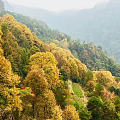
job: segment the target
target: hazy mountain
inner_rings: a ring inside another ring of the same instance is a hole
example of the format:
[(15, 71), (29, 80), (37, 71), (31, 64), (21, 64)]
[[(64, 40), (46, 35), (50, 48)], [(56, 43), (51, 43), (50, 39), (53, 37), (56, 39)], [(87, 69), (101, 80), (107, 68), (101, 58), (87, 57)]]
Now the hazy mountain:
[(6, 10), (12, 11), (17, 13), (22, 14), (26, 16), (31, 16), (29, 17), (37, 18), (41, 20), (45, 20), (49, 18), (49, 19), (53, 16), (55, 16), (55, 13), (54, 12), (50, 12), (50, 11), (39, 8), (35, 8), (27, 7), (19, 5), (17, 5), (9, 3), (8, 3), (6, 0), (5, 5)]
[(4, 4), (2, 0), (0, 0), (0, 10), (3, 10), (4, 8)]
[(57, 13), (50, 12), (46, 10), (34, 8), (27, 8), (22, 6), (14, 5), (10, 5), (15, 9), (11, 9), (15, 12), (19, 13), (36, 18), (44, 21), (51, 27), (55, 29), (57, 29), (66, 33), (72, 35), (73, 38), (77, 39), (81, 39), (82, 41), (93, 42), (101, 46), (106, 50), (108, 51), (109, 55), (114, 56), (116, 60), (120, 62), (119, 58), (120, 56), (119, 44), (120, 40), (120, 31), (119, 33), (120, 25), (120, 19), (119, 15), (120, 11), (120, 1), (118, 0), (109, 0), (109, 2), (96, 5), (94, 8), (90, 9), (83, 10), (77, 11), (66, 11), (61, 13), (55, 14)]

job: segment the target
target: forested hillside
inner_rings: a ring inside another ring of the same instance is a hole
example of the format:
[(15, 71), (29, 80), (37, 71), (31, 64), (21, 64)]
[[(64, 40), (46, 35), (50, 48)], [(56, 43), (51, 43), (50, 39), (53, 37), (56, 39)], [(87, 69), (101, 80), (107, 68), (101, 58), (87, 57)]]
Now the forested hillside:
[[(39, 19), (43, 20), (50, 26), (55, 29), (57, 29), (66, 33), (70, 35), (74, 38), (76, 39), (80, 39), (81, 41), (92, 42), (100, 46), (105, 50), (107, 50), (108, 54), (115, 58), (116, 62), (120, 62), (120, 48), (119, 50), (120, 44), (119, 46), (120, 38), (119, 30), (120, 28), (120, 19), (119, 14), (120, 4), (120, 0), (108, 0), (110, 1), (99, 5), (96, 5), (94, 8), (90, 9), (74, 11), (68, 11), (57, 14), (42, 10), (39, 9), (39, 11), (42, 11), (42, 14), (35, 11), (38, 11), (38, 9), (30, 8), (29, 9), (22, 6), (18, 6), (18, 11), (17, 9), (12, 10), (15, 12), (16, 12), (29, 16)], [(16, 8), (17, 6), (13, 5)]]
[(42, 41), (47, 42), (49, 43), (54, 41), (57, 40), (61, 41), (62, 40), (65, 38), (69, 41), (71, 40), (71, 37), (67, 35), (66, 36), (65, 32), (63, 37), (63, 33), (56, 30), (53, 30), (48, 27), (47, 24), (42, 21), (38, 20), (28, 17), (12, 12), (3, 10), (1, 11), (0, 12), (0, 16), (4, 16), (3, 15), (8, 13), (9, 14), (10, 14), (16, 18), (16, 20), (17, 20), (22, 23), (28, 26), (31, 30), (33, 32), (39, 37)]
[(92, 70), (107, 70), (111, 72), (112, 72), (113, 75), (116, 76), (120, 77), (120, 64), (116, 63), (113, 58), (110, 58), (107, 53), (103, 51), (103, 50), (100, 46), (96, 46), (92, 43), (85, 43), (75, 40), (76, 41), (71, 41), (69, 44), (69, 48), (73, 55), (80, 60), (85, 64), (86, 64), (89, 69)]
[[(70, 36), (67, 35), (58, 31), (52, 30), (47, 26), (44, 22), (27, 17), (22, 15), (11, 12), (5, 11), (1, 11), (0, 16), (2, 16), (7, 13), (11, 14), (12, 15), (20, 22), (26, 25), (30, 28), (31, 31), (41, 39), (41, 41), (46, 42), (44, 43), (49, 43), (53, 42), (54, 43), (58, 46), (67, 49), (69, 49), (75, 57), (82, 61), (83, 63), (87, 65), (87, 67), (91, 70), (109, 70), (115, 76), (120, 77), (120, 65), (116, 63), (115, 62), (112, 58), (108, 57), (108, 56), (101, 48), (96, 46), (92, 43), (86, 43), (79, 41), (73, 41)], [(88, 55), (87, 56), (83, 53), (88, 52), (90, 53)]]
[(52, 30), (47, 26), (44, 22), (27, 17), (8, 11), (3, 10), (4, 6), (2, 5), (0, 13), (0, 33), (0, 100), (0, 120), (120, 120), (120, 65), (115, 63), (115, 62), (112, 58), (108, 57), (107, 53), (103, 52), (101, 47), (97, 47), (92, 43), (87, 43), (79, 41), (73, 40), (67, 35), (58, 31)]
[(59, 120), (120, 120), (120, 111), (119, 106), (120, 102), (119, 93), (120, 88), (119, 83), (119, 79), (117, 79), (108, 71), (103, 70), (99, 71), (90, 71), (81, 61), (77, 59), (72, 55), (70, 51), (60, 47), (54, 43), (48, 44), (43, 42), (34, 34), (27, 28), (27, 26), (16, 21), (14, 17), (8, 14), (0, 18), (0, 81), (0, 119), (3, 120)]

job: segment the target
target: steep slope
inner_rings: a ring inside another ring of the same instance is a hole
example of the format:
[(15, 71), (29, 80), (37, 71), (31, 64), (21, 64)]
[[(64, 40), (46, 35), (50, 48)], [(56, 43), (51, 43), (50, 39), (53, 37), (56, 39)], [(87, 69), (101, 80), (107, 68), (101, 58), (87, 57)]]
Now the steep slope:
[[(34, 13), (35, 16), (29, 12), (30, 8), (29, 9), (25, 14), (26, 15), (34, 17), (38, 19), (44, 20), (48, 25), (55, 29), (57, 29), (66, 33), (70, 35), (74, 38), (77, 39), (81, 39), (82, 41), (93, 42), (98, 45), (103, 46), (101, 47), (105, 49), (103, 50), (107, 50), (109, 55), (113, 56), (117, 62), (120, 62), (119, 57), (120, 57), (119, 42), (120, 42), (119, 33), (120, 23), (119, 25), (120, 16), (119, 18), (120, 1), (118, 0), (109, 0), (109, 2), (101, 4), (102, 5), (97, 5), (93, 8), (88, 10), (74, 11), (68, 11), (55, 15), (57, 14), (51, 13), (49, 15), (49, 12), (45, 13), (44, 16), (41, 16), (35, 9)], [(25, 12), (21, 12), (22, 15)], [(17, 11), (17, 12), (19, 11), (15, 10), (13, 11)], [(36, 12), (37, 14), (36, 16), (35, 14)], [(22, 8), (22, 5), (21, 7), (18, 8)]]
[[(1, 110), (0, 117), (1, 120), (12, 118), (13, 119), (35, 119), (40, 120), (51, 119), (55, 120), (57, 119), (62, 120), (63, 116), (65, 120), (68, 117), (72, 117), (72, 120), (79, 120), (79, 116), (77, 111), (73, 104), (71, 106), (69, 101), (73, 100), (75, 102), (71, 96), (67, 85), (67, 81), (63, 81), (59, 76), (61, 76), (59, 71), (64, 69), (67, 74), (68, 79), (74, 80), (73, 81), (79, 77), (82, 79), (84, 78), (84, 75), (87, 71), (87, 67), (78, 60), (74, 58), (70, 51), (57, 47), (53, 44), (46, 44), (40, 41), (25, 25), (20, 23), (15, 20), (13, 16), (7, 14), (0, 18), (0, 60), (3, 62), (0, 62), (0, 105), (2, 106), (0, 109)], [(61, 65), (60, 59), (64, 55), (63, 61), (67, 61)], [(64, 115), (64, 111), (69, 116)], [(68, 108), (71, 110), (69, 111), (65, 110)], [(57, 53), (61, 53), (58, 57)], [(76, 71), (73, 70), (75, 66)], [(58, 92), (61, 94), (59, 96)], [(73, 66), (71, 69), (71, 65)], [(70, 112), (71, 115), (68, 114)], [(69, 100), (68, 98), (69, 95)]]
[(18, 14), (14, 13), (15, 12), (5, 11), (1, 11), (0, 16), (2, 16), (8, 13), (9, 14), (10, 14), (15, 17), (18, 21), (26, 25), (31, 29), (31, 31), (35, 33), (42, 41), (50, 43), (50, 42), (54, 42), (55, 40), (62, 41), (65, 37), (69, 42), (71, 39), (71, 37), (64, 33), (60, 32), (59, 31), (50, 29), (47, 25), (47, 24), (42, 21), (38, 20), (28, 17)]
[[(110, 88), (113, 87), (117, 90), (119, 89), (119, 83), (115, 82), (115, 77), (108, 71), (91, 71), (79, 60), (74, 57), (69, 50), (64, 49), (57, 46), (53, 43), (47, 44), (41, 41), (27, 28), (27, 26), (16, 21), (14, 17), (8, 14), (0, 18), (0, 81), (0, 119), (3, 120), (7, 119), (26, 120), (34, 119), (39, 120), (51, 119), (52, 120), (88, 120), (107, 119), (118, 120), (120, 119), (119, 112), (119, 107), (120, 100), (117, 96), (110, 92)], [(69, 88), (73, 88), (75, 93), (71, 93)], [(85, 100), (82, 104), (81, 96)], [(72, 87), (72, 83), (76, 85), (74, 88)], [(83, 92), (83, 95), (80, 95), (79, 91)], [(88, 96), (87, 97), (83, 96), (84, 94)], [(81, 87), (78, 85), (81, 84)], [(86, 97), (88, 100), (87, 102)], [(84, 93), (83, 91), (84, 87)]]
[[(120, 1), (118, 0), (110, 0), (109, 2), (104, 5), (102, 5), (102, 4), (92, 9), (73, 12), (73, 14), (69, 15), (70, 13), (64, 13), (59, 16), (59, 15), (51, 21), (47, 21), (47, 23), (51, 24), (52, 26), (53, 27), (63, 31), (71, 35), (75, 38), (77, 39), (78, 38), (82, 41), (92, 42), (98, 45), (103, 46), (101, 47), (105, 50), (107, 50), (108, 54), (114, 57), (116, 61), (120, 62), (119, 58), (120, 53), (119, 46), (120, 39), (119, 35), (120, 21), (119, 23), (120, 17), (119, 18)], [(53, 23), (51, 22), (54, 21)], [(105, 7), (102, 7), (103, 6)]]
[[(72, 41), (70, 36), (67, 35), (57, 31), (53, 30), (52, 30), (43, 22), (39, 20), (32, 19), (28, 17), (12, 12), (5, 11), (1, 11), (0, 15), (2, 16), (3, 15), (7, 13), (11, 14), (12, 15), (20, 22), (27, 25), (27, 27), (29, 27), (31, 31), (35, 33), (41, 40), (47, 43), (53, 42), (58, 46), (62, 47), (66, 49), (69, 49), (75, 57), (82, 61), (83, 63), (87, 65), (87, 67), (91, 70), (109, 70), (115, 76), (119, 77), (120, 75), (120, 65), (115, 63), (113, 59), (109, 58), (107, 54), (103, 52), (101, 48), (96, 46), (93, 44), (85, 43), (77, 41)], [(101, 5), (97, 7), (96, 8), (97, 10), (101, 10), (102, 9), (106, 7), (104, 5), (101, 9)], [(99, 9), (97, 8), (99, 7)]]
[(92, 43), (86, 43), (80, 42), (76, 40), (75, 41), (71, 41), (69, 45), (69, 48), (73, 55), (80, 60), (85, 64), (86, 64), (89, 69), (92, 70), (106, 70), (111, 71), (114, 76), (119, 76), (120, 78), (120, 64), (117, 64), (114, 60), (114, 59), (109, 57), (107, 54), (108, 53), (103, 52), (102, 48), (98, 46), (96, 46)]
[[(50, 29), (44, 22), (26, 17), (19, 14), (16, 14), (12, 12), (3, 11), (2, 13), (1, 11), (1, 16), (7, 13), (8, 13), (12, 15), (20, 22), (27, 25), (31, 30), (33, 32), (43, 41), (47, 43), (54, 42), (56, 45), (66, 49), (69, 49), (75, 57), (82, 61), (83, 63), (87, 65), (87, 67), (91, 70), (101, 70), (99, 69), (107, 70), (111, 71), (113, 75), (118, 76), (120, 76), (120, 65), (116, 64), (112, 59), (108, 57), (108, 55), (103, 52), (101, 48), (96, 46), (93, 44), (85, 43), (77, 41), (72, 41), (70, 36), (67, 35), (57, 31), (53, 30)], [(87, 52), (88, 56), (84, 56), (85, 51)]]
[[(11, 11), (15, 11), (13, 10), (17, 7), (13, 6), (6, 1), (8, 0), (4, 0), (4, 2), (1, 0), (1, 7), (6, 8), (4, 9), (0, 9), (0, 16), (2, 16), (8, 13), (9, 14), (10, 14), (15, 17), (16, 20), (20, 22), (27, 25), (27, 27), (29, 27), (33, 33), (34, 32), (42, 41), (47, 42), (49, 43), (54, 41), (56, 40), (60, 41), (64, 39), (65, 38), (67, 38), (68, 41), (71, 40), (71, 37), (64, 33), (57, 31), (58, 30), (53, 30), (48, 27), (47, 24), (40, 20), (33, 19), (36, 17), (32, 18), (26, 16), (28, 15), (24, 16), (23, 15), (12, 12)], [(21, 9), (22, 6), (18, 7), (17, 8), (21, 11), (23, 10), (24, 11), (24, 8)], [(44, 15), (46, 13), (42, 12), (44, 13), (40, 13)], [(36, 12), (39, 11), (37, 8)], [(31, 10), (31, 12), (29, 11), (31, 14), (32, 12)], [(27, 10), (25, 10), (26, 11), (27, 13)], [(9, 11), (7, 11), (8, 9)], [(26, 12), (24, 12), (22, 12), (24, 13)], [(36, 14), (37, 16), (37, 13)], [(63, 35), (64, 34), (64, 37)]]

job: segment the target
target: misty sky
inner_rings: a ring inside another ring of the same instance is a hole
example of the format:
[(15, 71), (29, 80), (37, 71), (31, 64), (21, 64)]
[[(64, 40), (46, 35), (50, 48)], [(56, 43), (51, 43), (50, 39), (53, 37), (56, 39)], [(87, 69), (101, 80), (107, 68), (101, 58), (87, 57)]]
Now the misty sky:
[(106, 0), (8, 0), (8, 2), (11, 2), (17, 4), (26, 6), (31, 7), (43, 8), (48, 10), (55, 11), (60, 11), (73, 9), (77, 9), (90, 8), (94, 6), (94, 5), (98, 3), (108, 1)]

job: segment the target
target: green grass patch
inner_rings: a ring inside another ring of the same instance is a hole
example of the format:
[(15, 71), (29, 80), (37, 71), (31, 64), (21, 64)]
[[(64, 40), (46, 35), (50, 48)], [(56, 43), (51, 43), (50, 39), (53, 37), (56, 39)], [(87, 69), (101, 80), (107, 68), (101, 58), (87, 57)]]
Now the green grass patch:
[(80, 89), (79, 84), (75, 83), (73, 83), (72, 86), (74, 94), (78, 97), (81, 98), (83, 97), (83, 94), (81, 88)]
[(84, 103), (80, 101), (75, 101), (74, 105), (77, 110), (83, 109), (84, 107)]

